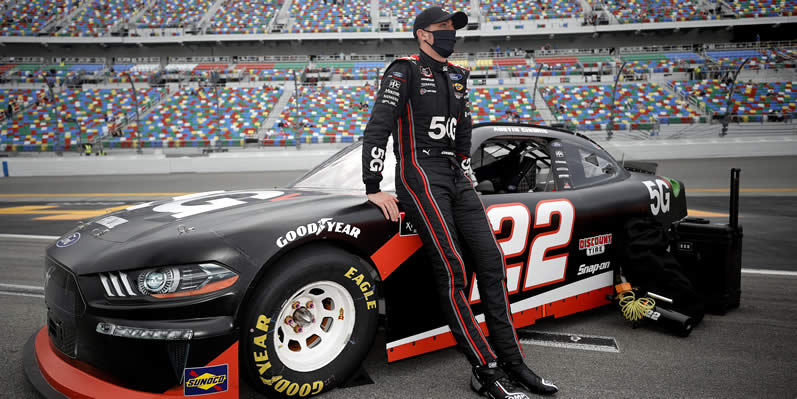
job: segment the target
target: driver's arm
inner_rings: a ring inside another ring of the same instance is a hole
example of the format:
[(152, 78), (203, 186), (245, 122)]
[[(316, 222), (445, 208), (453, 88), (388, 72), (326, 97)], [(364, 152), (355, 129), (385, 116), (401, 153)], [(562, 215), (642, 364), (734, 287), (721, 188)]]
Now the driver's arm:
[(390, 135), (394, 131), (397, 119), (402, 113), (406, 106), (409, 92), (410, 63), (406, 61), (399, 61), (392, 64), (383, 76), (379, 90), (374, 103), (369, 121), (365, 128), (362, 152), (362, 178), (366, 188), (366, 194), (373, 194), (381, 191), (379, 186), (382, 179), (387, 141)]
[(461, 82), (466, 86), (462, 92), (465, 100), (464, 105), (457, 117), (457, 121), (455, 137), (455, 148), (458, 159), (462, 168), (468, 175), (471, 179), (473, 184), (478, 184), (471, 168), (471, 141), (472, 123), (469, 97), (467, 83), (468, 73), (466, 72)]

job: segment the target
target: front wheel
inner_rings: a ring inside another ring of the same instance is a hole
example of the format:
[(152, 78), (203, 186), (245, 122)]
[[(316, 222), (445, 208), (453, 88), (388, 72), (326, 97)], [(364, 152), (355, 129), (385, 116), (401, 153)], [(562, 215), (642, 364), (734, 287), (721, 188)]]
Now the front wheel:
[(330, 389), (345, 381), (359, 367), (373, 344), (378, 318), (375, 271), (361, 259), (345, 251), (325, 245), (304, 249), (299, 253), (289, 254), (264, 275), (249, 302), (241, 323), (240, 357), (243, 374), (254, 388), (270, 397), (309, 397)]

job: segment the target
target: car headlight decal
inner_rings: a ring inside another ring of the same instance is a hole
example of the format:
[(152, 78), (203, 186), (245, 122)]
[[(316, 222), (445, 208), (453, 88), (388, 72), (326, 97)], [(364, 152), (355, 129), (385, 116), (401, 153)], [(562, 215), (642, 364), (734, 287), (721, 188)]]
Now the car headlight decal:
[(168, 266), (156, 268), (151, 268), (134, 271), (100, 273), (99, 278), (107, 297), (131, 297), (144, 295), (159, 298), (166, 298), (183, 297), (204, 294), (224, 289), (234, 284), (239, 277), (236, 273), (220, 265), (211, 263), (203, 263), (175, 266)]

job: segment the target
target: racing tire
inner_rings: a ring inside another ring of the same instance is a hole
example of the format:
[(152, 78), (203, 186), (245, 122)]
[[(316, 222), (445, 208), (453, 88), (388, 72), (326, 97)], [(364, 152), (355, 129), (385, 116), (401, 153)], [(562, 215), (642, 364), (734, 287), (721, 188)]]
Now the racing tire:
[(344, 383), (361, 365), (374, 342), (378, 319), (376, 273), (370, 265), (357, 256), (336, 247), (325, 245), (317, 245), (287, 254), (261, 278), (245, 308), (241, 321), (241, 334), (239, 353), (242, 374), (252, 388), (271, 398), (302, 398), (317, 395)]

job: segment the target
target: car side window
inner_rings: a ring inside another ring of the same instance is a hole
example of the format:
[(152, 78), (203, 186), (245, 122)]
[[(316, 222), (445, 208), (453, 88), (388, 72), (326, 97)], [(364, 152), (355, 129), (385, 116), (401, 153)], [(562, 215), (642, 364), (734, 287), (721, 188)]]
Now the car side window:
[(570, 175), (574, 188), (581, 188), (595, 185), (612, 180), (620, 174), (620, 167), (608, 156), (598, 149), (571, 144), (566, 144), (568, 162), (570, 165)]
[(554, 177), (552, 173), (550, 158), (544, 140), (526, 137), (521, 138), (513, 137), (500, 137), (485, 141), (472, 156), (472, 166), (477, 177), (478, 183), (476, 189), (483, 194), (515, 193), (528, 192), (555, 191)]

